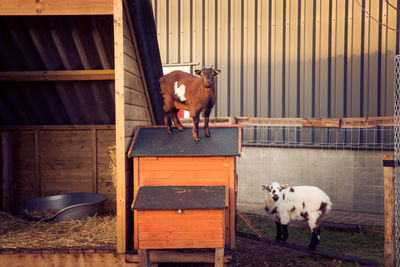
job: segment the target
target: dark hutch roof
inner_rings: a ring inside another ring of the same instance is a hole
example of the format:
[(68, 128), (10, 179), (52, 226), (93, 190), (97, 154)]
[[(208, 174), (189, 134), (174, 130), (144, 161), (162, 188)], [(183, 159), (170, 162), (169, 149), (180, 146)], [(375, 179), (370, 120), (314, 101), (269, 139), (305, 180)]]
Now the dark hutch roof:
[(127, 156), (134, 157), (140, 156), (144, 157), (165, 156), (238, 156), (241, 152), (241, 126), (210, 127), (211, 137), (205, 137), (203, 128), (199, 128), (200, 141), (196, 142), (192, 136), (192, 128), (185, 128), (185, 131), (181, 132), (174, 128), (173, 131), (174, 135), (169, 135), (164, 127), (158, 126), (145, 126), (137, 128), (136, 133)]

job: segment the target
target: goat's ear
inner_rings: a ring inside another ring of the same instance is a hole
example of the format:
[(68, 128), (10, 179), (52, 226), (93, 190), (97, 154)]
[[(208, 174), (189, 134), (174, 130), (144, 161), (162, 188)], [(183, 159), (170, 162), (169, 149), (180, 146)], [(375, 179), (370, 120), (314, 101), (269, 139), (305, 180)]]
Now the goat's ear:
[(195, 70), (195, 74), (200, 75), (202, 70)]
[(215, 71), (215, 75), (216, 75), (220, 74), (221, 70), (217, 69)]
[(270, 191), (270, 190), (269, 186), (263, 185), (262, 184), (262, 189), (265, 190)]
[(289, 184), (285, 184), (280, 187), (283, 189), (287, 189), (289, 186)]

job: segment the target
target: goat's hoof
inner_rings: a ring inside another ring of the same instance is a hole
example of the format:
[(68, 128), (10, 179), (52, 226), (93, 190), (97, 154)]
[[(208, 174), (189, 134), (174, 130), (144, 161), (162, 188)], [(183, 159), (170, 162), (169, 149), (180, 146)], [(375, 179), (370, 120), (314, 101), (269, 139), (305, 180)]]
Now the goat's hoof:
[(171, 129), (167, 129), (167, 133), (170, 135), (174, 135), (173, 134)]
[(199, 142), (200, 140), (200, 138), (198, 137), (193, 137), (196, 142)]
[(317, 245), (318, 244), (312, 244), (310, 243), (308, 247), (310, 250), (315, 250)]
[(177, 126), (177, 129), (182, 132), (184, 131), (184, 128), (181, 126)]

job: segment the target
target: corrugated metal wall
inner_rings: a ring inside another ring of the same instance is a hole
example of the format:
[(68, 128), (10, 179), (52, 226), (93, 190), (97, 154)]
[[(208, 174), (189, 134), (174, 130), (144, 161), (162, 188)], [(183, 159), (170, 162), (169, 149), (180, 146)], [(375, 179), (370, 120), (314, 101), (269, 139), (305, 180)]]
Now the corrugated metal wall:
[(399, 18), (400, 0), (223, 0), (152, 0), (161, 55), (163, 64), (189, 63), (198, 62), (203, 66), (215, 66), (223, 71), (218, 78), (218, 101), (215, 108), (215, 116), (292, 117), (348, 117), (393, 116), (393, 58), (399, 51), (399, 33), (394, 30), (400, 28)]

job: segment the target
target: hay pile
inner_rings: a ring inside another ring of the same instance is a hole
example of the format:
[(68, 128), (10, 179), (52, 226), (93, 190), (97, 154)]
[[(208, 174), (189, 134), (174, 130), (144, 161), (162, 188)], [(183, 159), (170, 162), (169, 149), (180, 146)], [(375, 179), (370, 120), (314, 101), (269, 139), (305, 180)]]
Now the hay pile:
[(66, 222), (29, 221), (19, 217), (12, 216), (0, 211), (0, 248), (66, 248), (75, 247), (86, 248), (107, 247), (111, 249), (116, 249), (116, 218), (113, 216), (102, 216), (88, 217), (84, 219)]

